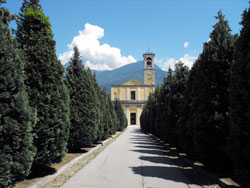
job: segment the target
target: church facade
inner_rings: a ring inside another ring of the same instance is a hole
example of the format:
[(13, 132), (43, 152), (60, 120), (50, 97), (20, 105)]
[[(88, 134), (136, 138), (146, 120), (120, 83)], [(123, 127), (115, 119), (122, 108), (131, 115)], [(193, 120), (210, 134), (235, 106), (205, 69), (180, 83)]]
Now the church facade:
[(155, 88), (155, 54), (153, 53), (144, 53), (143, 56), (144, 62), (143, 60), (144, 68), (142, 71), (144, 71), (144, 83), (142, 83), (134, 79), (132, 79), (120, 85), (113, 85), (111, 88), (111, 100), (114, 101), (118, 99), (121, 103), (125, 114), (128, 120), (128, 124), (131, 125), (139, 125), (140, 123), (140, 118), (143, 108), (147, 101), (148, 97), (150, 93), (154, 92)]

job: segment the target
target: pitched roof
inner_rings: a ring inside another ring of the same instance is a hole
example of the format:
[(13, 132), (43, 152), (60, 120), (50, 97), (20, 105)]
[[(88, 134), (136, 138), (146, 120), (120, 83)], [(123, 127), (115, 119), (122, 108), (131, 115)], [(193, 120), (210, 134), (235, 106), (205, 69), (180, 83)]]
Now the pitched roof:
[(132, 79), (128, 81), (120, 85), (144, 85), (144, 84), (135, 79)]

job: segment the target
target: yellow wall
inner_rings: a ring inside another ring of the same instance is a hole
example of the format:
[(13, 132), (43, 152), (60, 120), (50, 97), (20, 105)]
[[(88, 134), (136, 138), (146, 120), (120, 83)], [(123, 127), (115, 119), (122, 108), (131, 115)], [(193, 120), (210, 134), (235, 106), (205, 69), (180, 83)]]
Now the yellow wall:
[[(125, 101), (126, 101), (126, 88), (127, 88), (128, 94), (128, 101), (131, 101), (131, 91), (135, 91), (135, 96), (137, 101), (138, 99), (138, 89), (139, 87), (139, 101), (145, 101), (148, 99), (145, 97), (148, 97), (150, 93), (154, 92), (154, 91), (153, 87), (146, 87), (141, 84), (136, 87), (136, 81), (134, 80), (130, 83), (131, 82), (127, 82), (123, 87), (116, 86), (113, 86), (111, 90), (111, 99), (114, 100), (114, 99), (119, 97), (119, 89), (120, 91), (120, 99), (118, 100)], [(133, 104), (129, 104), (128, 102), (125, 106), (124, 103), (122, 106), (125, 114), (126, 115), (128, 120), (128, 124), (130, 125), (130, 113), (136, 113), (136, 123), (137, 125), (140, 124), (140, 116), (142, 112), (143, 108), (143, 105)], [(135, 86), (133, 87), (130, 86), (134, 84)], [(127, 108), (126, 106), (128, 106), (128, 110), (127, 112)], [(146, 90), (146, 94), (145, 96), (145, 92)], [(126, 87), (124, 87), (124, 86), (128, 86)]]
[(120, 98), (121, 96), (120, 100), (126, 100), (126, 89), (124, 87), (120, 87)]
[(127, 111), (127, 107), (124, 105), (122, 105), (122, 107), (126, 116), (127, 116), (128, 124), (129, 126), (131, 122), (130, 121), (130, 114), (132, 113), (136, 113), (136, 124), (139, 125), (140, 123), (140, 118), (143, 108), (142, 104), (141, 106), (133, 105), (129, 105), (128, 110), (128, 114)]
[(147, 74), (146, 78), (147, 76), (147, 85), (152, 85), (153, 79), (152, 78), (152, 74)]
[(140, 100), (146, 100), (145, 97), (145, 88), (144, 87), (140, 87)]
[[(119, 88), (117, 87), (112, 87), (111, 92), (112, 92), (111, 95), (111, 99), (113, 100), (117, 99), (121, 100), (126, 100), (126, 87), (120, 87), (120, 99), (119, 98)], [(145, 95), (145, 89), (147, 92), (147, 96), (148, 98), (149, 94), (153, 92), (153, 87), (146, 87), (140, 86), (139, 89), (139, 96), (140, 94), (139, 98), (140, 102), (142, 100), (147, 100), (146, 96)], [(136, 96), (136, 100), (138, 100), (138, 88), (136, 87), (128, 87), (128, 100), (131, 100), (131, 91), (135, 91)]]

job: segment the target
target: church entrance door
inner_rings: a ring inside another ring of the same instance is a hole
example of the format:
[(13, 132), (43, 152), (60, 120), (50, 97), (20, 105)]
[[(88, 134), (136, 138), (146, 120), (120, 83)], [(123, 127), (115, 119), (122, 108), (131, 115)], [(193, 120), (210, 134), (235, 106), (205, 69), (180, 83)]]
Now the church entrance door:
[(136, 125), (136, 113), (131, 113), (130, 116), (130, 124), (132, 125)]

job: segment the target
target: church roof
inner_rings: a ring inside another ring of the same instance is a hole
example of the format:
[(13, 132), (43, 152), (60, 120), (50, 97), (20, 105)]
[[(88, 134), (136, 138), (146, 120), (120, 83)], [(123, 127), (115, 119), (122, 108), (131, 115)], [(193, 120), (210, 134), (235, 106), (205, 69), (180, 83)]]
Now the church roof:
[(135, 79), (132, 79), (120, 85), (139, 85), (137, 86), (141, 85), (145, 85), (144, 84)]
[(138, 81), (139, 80), (133, 79), (129, 79), (131, 80), (127, 81), (120, 85), (113, 85), (110, 87), (129, 87), (127, 86), (132, 87), (155, 87), (155, 85), (148, 85)]

